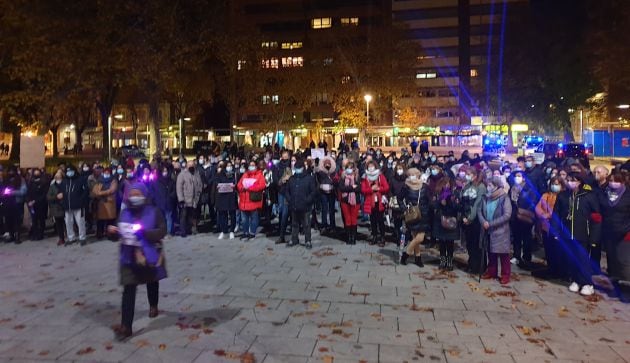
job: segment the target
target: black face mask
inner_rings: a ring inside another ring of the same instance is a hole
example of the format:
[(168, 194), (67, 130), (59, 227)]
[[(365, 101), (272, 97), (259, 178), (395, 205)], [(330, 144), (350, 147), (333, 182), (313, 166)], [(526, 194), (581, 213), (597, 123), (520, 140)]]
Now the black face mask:
[(330, 165), (326, 165), (325, 168), (325, 169), (330, 170), (331, 168), (331, 166)]
[(191, 174), (194, 174), (195, 170), (195, 168), (193, 167), (189, 167), (188, 169)]

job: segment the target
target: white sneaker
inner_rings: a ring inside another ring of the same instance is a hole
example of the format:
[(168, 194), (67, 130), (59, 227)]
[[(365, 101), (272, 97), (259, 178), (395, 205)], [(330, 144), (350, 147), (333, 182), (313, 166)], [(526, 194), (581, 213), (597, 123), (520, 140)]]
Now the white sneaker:
[(224, 240), (224, 234), (225, 233), (221, 232), (218, 237), (218, 239), (222, 240), (223, 238)]
[(517, 258), (513, 257), (514, 258), (511, 258), (510, 262), (515, 265), (518, 264), (519, 260)]
[(584, 296), (589, 296), (593, 295), (595, 291), (593, 285), (584, 285), (579, 293)]
[(234, 233), (237, 233), (239, 229), (239, 228), (238, 224), (237, 224), (234, 230)]
[(580, 289), (579, 285), (575, 282), (573, 282), (569, 287), (569, 291), (576, 293), (580, 291)]
[(233, 240), (235, 237), (234, 232), (230, 232), (229, 237), (230, 240)]

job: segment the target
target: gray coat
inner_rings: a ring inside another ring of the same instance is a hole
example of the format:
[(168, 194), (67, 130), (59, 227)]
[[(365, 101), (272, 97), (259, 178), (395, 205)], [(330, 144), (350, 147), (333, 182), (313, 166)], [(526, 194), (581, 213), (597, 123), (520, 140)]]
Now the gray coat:
[[(489, 197), (484, 195), (477, 211), (477, 216), (481, 225), (481, 231), (480, 242), (483, 248), (483, 244), (490, 242), (487, 248), (488, 252), (495, 253), (510, 253), (511, 248), (510, 231), (510, 227), (509, 223), (512, 212), (512, 206), (507, 194), (504, 193), (498, 197), (498, 204), (495, 210), (493, 218), (489, 221), (487, 216), (486, 208)], [(483, 224), (487, 221), (491, 227), (487, 231), (483, 228)], [(484, 237), (489, 231), (489, 241), (484, 241)]]
[(184, 202), (186, 207), (191, 207), (196, 208), (200, 198), (203, 186), (199, 173), (192, 174), (186, 169), (181, 171), (176, 180), (176, 191), (178, 202)]

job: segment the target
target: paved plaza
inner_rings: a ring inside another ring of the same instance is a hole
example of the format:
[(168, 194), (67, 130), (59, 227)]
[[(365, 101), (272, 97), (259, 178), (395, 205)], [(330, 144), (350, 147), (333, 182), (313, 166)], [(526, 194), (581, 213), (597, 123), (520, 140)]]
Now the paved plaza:
[(425, 251), (428, 264), (421, 269), (414, 265), (401, 266), (396, 263), (397, 252), (391, 243), (384, 249), (361, 242), (352, 247), (314, 233), (312, 251), (301, 247), (287, 248), (263, 237), (247, 242), (216, 239), (216, 235), (197, 235), (184, 239), (177, 237), (166, 241), (167, 265), (170, 277), (160, 284), (160, 316), (149, 320), (145, 287), (138, 288), (133, 338), (123, 344), (114, 342), (110, 326), (120, 322), (119, 306), (122, 288), (118, 285), (117, 244), (105, 240), (85, 246), (57, 247), (53, 239), (16, 245), (0, 245), (0, 361), (31, 362), (36, 361), (215, 362), (299, 363), (392, 362), (630, 362), (630, 306), (601, 295), (586, 298), (570, 293), (565, 286), (514, 273), (510, 287), (502, 287), (496, 282), (482, 281), (459, 270), (441, 275), (433, 263), (435, 251)]

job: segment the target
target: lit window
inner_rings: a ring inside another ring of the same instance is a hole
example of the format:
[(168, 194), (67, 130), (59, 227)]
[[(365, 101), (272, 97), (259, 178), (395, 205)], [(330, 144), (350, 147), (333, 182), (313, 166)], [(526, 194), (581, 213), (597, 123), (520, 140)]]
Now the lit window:
[(247, 62), (244, 60), (238, 60), (237, 65), (237, 70), (239, 70), (243, 69), (243, 68)]
[(427, 78), (427, 74), (425, 73), (417, 73), (416, 76), (417, 79), (425, 79)]
[(303, 44), (302, 42), (285, 42), (281, 44), (282, 49), (297, 49), (302, 48)]
[(265, 49), (274, 49), (278, 47), (278, 42), (272, 41), (274, 42), (268, 41), (266, 41), (261, 43), (261, 47)]
[(332, 64), (333, 62), (333, 58), (331, 57), (327, 57), (329, 58), (324, 58), (323, 60), (323, 64), (324, 66), (328, 66)]
[(435, 73), (427, 73), (426, 76), (426, 78), (436, 78), (437, 76), (437, 74)]
[(279, 68), (279, 63), (278, 58), (272, 57), (274, 58), (268, 58), (262, 59), (262, 68), (270, 69), (269, 68), (275, 69)]
[(332, 24), (332, 18), (328, 17), (326, 18), (316, 18), (312, 19), (311, 25), (313, 29), (318, 29), (331, 28)]
[(271, 96), (271, 100), (275, 105), (279, 104), (279, 96), (277, 95), (273, 95)]
[(262, 98), (262, 104), (265, 105), (270, 104), (271, 98), (269, 95), (263, 95)]
[(478, 75), (478, 70), (476, 69), (471, 69), (470, 72), (470, 76), (473, 77), (477, 77)]
[(343, 76), (341, 80), (342, 85), (343, 84), (346, 84), (350, 82), (351, 80), (351, 76)]
[(417, 60), (432, 59), (436, 58), (435, 56), (431, 55), (422, 55), (424, 56), (419, 56), (418, 55)]
[(287, 67), (302, 67), (303, 65), (303, 57), (283, 57), (282, 60), (282, 67), (286, 68)]
[(354, 26), (358, 26), (359, 22), (359, 18), (357, 17), (348, 17), (346, 18), (341, 18), (341, 25), (344, 26), (348, 26), (352, 25)]

